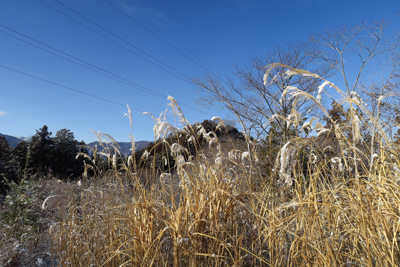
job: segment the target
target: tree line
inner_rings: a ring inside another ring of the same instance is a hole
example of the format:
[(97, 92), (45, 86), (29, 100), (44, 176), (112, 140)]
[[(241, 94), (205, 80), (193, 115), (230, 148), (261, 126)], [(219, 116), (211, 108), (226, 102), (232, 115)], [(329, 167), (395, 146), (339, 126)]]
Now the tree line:
[(4, 192), (9, 188), (9, 183), (13, 182), (18, 183), (21, 179), (35, 174), (46, 175), (53, 175), (62, 179), (78, 177), (83, 173), (85, 161), (83, 156), (76, 156), (80, 152), (88, 154), (84, 141), (78, 142), (75, 138), (73, 132), (67, 129), (62, 129), (58, 131), (54, 137), (52, 137), (52, 132), (49, 132), (48, 127), (45, 125), (35, 132), (30, 142), (22, 141), (15, 147), (11, 147), (4, 136), (0, 136), (0, 192)]

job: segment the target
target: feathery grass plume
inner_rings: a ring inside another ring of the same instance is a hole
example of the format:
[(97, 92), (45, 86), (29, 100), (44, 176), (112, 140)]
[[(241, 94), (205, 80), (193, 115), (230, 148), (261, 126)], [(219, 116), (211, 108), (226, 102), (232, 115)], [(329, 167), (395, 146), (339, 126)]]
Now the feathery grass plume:
[(174, 117), (176, 114), (179, 118), (180, 122), (184, 125), (190, 125), (190, 124), (185, 117), (180, 107), (176, 101), (172, 96), (168, 96), (168, 98), (167, 98), (170, 102), (171, 108), (172, 106)]
[(328, 132), (330, 132), (330, 129), (324, 128), (319, 128), (315, 131), (317, 132), (317, 137), (319, 137), (323, 135)]
[(211, 118), (211, 121), (219, 120), (220, 122), (224, 122), (223, 121), (220, 117), (216, 116), (215, 116)]
[(112, 158), (112, 162), (113, 168), (117, 169), (117, 158), (115, 153)]
[(336, 165), (337, 165), (340, 171), (343, 171), (343, 167), (341, 158), (339, 157), (333, 157), (332, 159), (331, 157), (331, 162)]
[(280, 119), (288, 123), (289, 125), (291, 122), (292, 121), (279, 114), (275, 114), (271, 116), (270, 121), (277, 120), (275, 119)]
[(197, 135), (201, 136), (208, 142), (209, 146), (210, 149), (211, 147), (211, 145), (214, 144), (219, 144), (219, 141), (215, 132), (213, 131), (207, 132), (203, 126), (204, 125), (200, 124), (196, 126), (197, 131)]
[(311, 131), (312, 127), (312, 123), (317, 119), (316, 117), (312, 117), (310, 121), (304, 123), (302, 127), (302, 130), (307, 129), (310, 131)]
[(142, 159), (146, 160), (148, 157), (150, 153), (146, 150), (142, 155)]
[(317, 99), (320, 103), (321, 101), (321, 94), (323, 90), (326, 85), (330, 85), (332, 88), (333, 84), (332, 83), (328, 81), (324, 81), (319, 87), (318, 85), (318, 90)]
[[(257, 148), (248, 135), (242, 147), (254, 145), (254, 150), (239, 149), (217, 139), (213, 132), (208, 133), (201, 124), (185, 129), (174, 128), (174, 132), (165, 124), (166, 112), (155, 120), (156, 144), (172, 153), (156, 156), (155, 149), (145, 152), (143, 157), (149, 157), (159, 170), (151, 173), (148, 166), (139, 167), (135, 173), (126, 170), (118, 172), (95, 172), (97, 176), (88, 183), (83, 183), (77, 197), (66, 205), (66, 214), (52, 231), (60, 265), (87, 266), (274, 266), (343, 266), (350, 263), (359, 266), (396, 266), (400, 264), (400, 250), (398, 245), (400, 210), (400, 185), (399, 150), (385, 134), (381, 122), (366, 111), (361, 102), (345, 95), (342, 102), (357, 105), (357, 113), (347, 113), (346, 121), (340, 124), (329, 118), (333, 125), (330, 130), (317, 121), (313, 127), (313, 118), (301, 127), (313, 129), (318, 135), (292, 138), (277, 148), (272, 149), (268, 155), (275, 164), (271, 167), (263, 167), (265, 157), (260, 157), (260, 166), (246, 162), (255, 162), (264, 147)], [(363, 135), (354, 142), (350, 125), (357, 123), (356, 115), (361, 127), (376, 127), (378, 142), (371, 157), (376, 167), (369, 171), (369, 146)], [(287, 89), (289, 97), (305, 97), (325, 109), (317, 99), (297, 89)], [(276, 114), (270, 118), (293, 123), (300, 119), (294, 106), (288, 118)], [(190, 149), (185, 144), (197, 145), (200, 135), (208, 142), (216, 142), (217, 146), (198, 145), (195, 153), (189, 155)], [(300, 75), (319, 80), (324, 78), (296, 69), (291, 69), (286, 75)], [(118, 152), (109, 155), (110, 149), (95, 152), (93, 162), (99, 164), (101, 154), (113, 158)], [(178, 105), (171, 99), (176, 117), (182, 115)], [(172, 160), (176, 163), (175, 169), (162, 169), (158, 166), (171, 164)], [(354, 176), (356, 168), (368, 180)], [(162, 139), (169, 133), (176, 135), (177, 139)], [(334, 134), (320, 134), (331, 130)], [(364, 123), (368, 117), (372, 123)], [(187, 142), (174, 141), (183, 139)]]
[(357, 93), (358, 92), (352, 91), (350, 96), (352, 96), (350, 97), (356, 101), (356, 103), (361, 104), (365, 106), (366, 106), (366, 102), (365, 104), (362, 99)]
[(159, 139), (161, 137), (165, 138), (168, 134), (169, 133), (177, 134), (176, 133), (180, 130), (169, 123), (165, 121), (164, 121), (159, 124), (158, 123), (158, 127), (154, 129), (154, 134), (155, 140)]
[(283, 105), (283, 100), (286, 96), (288, 93), (291, 97), (294, 93), (295, 92), (299, 90), (297, 87), (291, 86), (287, 86), (283, 92), (280, 99), (279, 103), (282, 105)]
[[(291, 113), (290, 115), (289, 113), (288, 120), (296, 127), (298, 127), (300, 123), (301, 119), (301, 114), (294, 108), (292, 108)], [(290, 125), (289, 123), (288, 128)]]
[(188, 150), (181, 145), (177, 143), (175, 143), (171, 145), (171, 152), (176, 155), (177, 154), (181, 152), (185, 152), (188, 153)]
[(330, 118), (328, 113), (324, 107), (322, 105), (319, 100), (315, 99), (312, 95), (297, 88), (292, 86), (287, 86), (285, 90), (283, 91), (282, 96), (280, 100), (281, 105), (284, 98), (288, 93), (290, 97), (288, 98), (303, 98), (311, 100), (319, 107), (324, 114)]
[[(292, 69), (287, 70), (285, 74), (286, 74), (287, 77), (290, 77), (296, 75), (301, 75), (305, 77), (309, 77), (318, 78), (316, 79), (321, 78), (319, 75), (309, 72), (304, 70), (291, 68)], [(279, 65), (283, 66), (285, 65), (281, 64)]]
[[(131, 143), (131, 147), (130, 150), (133, 154), (136, 151), (135, 140), (133, 133), (133, 126), (132, 113), (130, 108), (128, 104), (127, 106), (128, 112), (123, 115), (128, 117), (130, 122), (131, 132), (129, 135)], [(127, 167), (126, 165), (125, 168), (127, 168), (131, 163), (133, 166), (133, 171), (136, 172), (137, 172), (137, 166), (136, 157), (132, 157), (131, 156), (130, 161), (128, 157)]]
[[(291, 152), (288, 147), (291, 143), (291, 141), (289, 141), (281, 148), (277, 157), (277, 164), (278, 162), (278, 157), (279, 159), (280, 167), (279, 174), (280, 178), (284, 180), (282, 185), (285, 185), (290, 184), (292, 180), (291, 177), (291, 162), (293, 159), (294, 154), (296, 153), (296, 149), (293, 147)], [(278, 166), (274, 167), (277, 168)]]
[(324, 128), (322, 124), (319, 122), (317, 122), (314, 127), (314, 131), (318, 131), (319, 129), (323, 129)]
[(268, 75), (266, 72), (263, 77), (263, 82), (265, 87), (266, 86), (268, 82)]
[(128, 113), (125, 113), (124, 116), (127, 116), (129, 118), (131, 129), (133, 128), (133, 124), (132, 117), (131, 109), (130, 109), (129, 105), (127, 105)]
[(350, 115), (351, 122), (353, 126), (354, 137), (353, 137), (356, 142), (360, 141), (361, 137), (360, 126), (360, 119), (358, 115), (354, 110), (355, 109), (351, 109), (350, 112), (349, 117)]

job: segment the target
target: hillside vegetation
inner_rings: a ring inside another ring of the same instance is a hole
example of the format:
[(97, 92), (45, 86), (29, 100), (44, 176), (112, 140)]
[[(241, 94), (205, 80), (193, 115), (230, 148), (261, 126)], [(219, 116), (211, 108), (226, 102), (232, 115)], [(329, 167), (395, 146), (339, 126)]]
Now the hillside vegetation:
[[(331, 120), (332, 128), (320, 128), (319, 123), (305, 131), (307, 124), (299, 125), (298, 130), (309, 132), (306, 137), (295, 136), (281, 147), (269, 163), (268, 158), (274, 151), (259, 152), (258, 143), (245, 135), (246, 144), (249, 150), (243, 151), (233, 148), (228, 154), (222, 153), (219, 141), (214, 132), (206, 132), (203, 126), (192, 127), (185, 119), (175, 101), (170, 98), (173, 109), (185, 125), (184, 129), (179, 129), (161, 120), (156, 120), (155, 135), (159, 145), (169, 149), (171, 158), (166, 158), (166, 166), (171, 159), (176, 163), (175, 173), (157, 170), (154, 159), (148, 168), (138, 168), (154, 150), (144, 153), (140, 159), (130, 158), (125, 162), (116, 162), (116, 154), (107, 154), (112, 170), (96, 169), (97, 176), (83, 181), (76, 186), (79, 193), (77, 199), (68, 203), (66, 216), (52, 226), (55, 245), (60, 265), (88, 266), (92, 265), (109, 266), (248, 266), (340, 266), (347, 264), (362, 266), (392, 266), (400, 264), (399, 235), (399, 225), (400, 217), (398, 153), (397, 145), (390, 140), (376, 118), (372, 118), (359, 100), (345, 96), (344, 101), (355, 108), (341, 112), (346, 119), (341, 125)], [(367, 119), (373, 123), (377, 153), (370, 154), (371, 141), (366, 141), (360, 128)], [(169, 143), (170, 133), (189, 136), (189, 143), (198, 152), (196, 157), (185, 156), (191, 149), (178, 143)], [(213, 157), (204, 156), (201, 145), (197, 145), (200, 135), (213, 149)], [(307, 72), (293, 69), (295, 75), (311, 75)], [(310, 97), (292, 89), (292, 96)], [(218, 118), (213, 118), (219, 122), (216, 128), (224, 127), (223, 121)], [(179, 183), (173, 183), (172, 176), (177, 177)], [(331, 119), (328, 111), (324, 111), (327, 118)]]
[[(52, 240), (52, 245), (41, 259), (52, 259), (59, 266), (285, 266), (340, 266), (347, 264), (362, 266), (394, 266), (400, 263), (399, 237), (400, 217), (399, 180), (400, 174), (398, 145), (390, 140), (376, 118), (372, 117), (357, 98), (345, 97), (343, 101), (350, 105), (346, 112), (339, 103), (329, 111), (323, 110), (331, 128), (322, 127), (320, 123), (296, 125), (296, 117), (291, 122), (299, 132), (280, 148), (272, 147), (272, 141), (264, 145), (246, 135), (240, 134), (240, 148), (235, 147), (235, 141), (225, 129), (225, 144), (232, 140), (228, 154), (223, 151), (217, 131), (224, 131), (224, 122), (217, 117), (213, 118), (215, 130), (206, 130), (203, 124), (189, 125), (174, 99), (170, 98), (172, 109), (186, 127), (179, 129), (160, 119), (155, 119), (155, 144), (139, 156), (134, 154), (125, 159), (120, 158), (116, 146), (107, 147), (101, 151), (94, 151), (92, 159), (81, 153), (93, 164), (85, 164), (85, 178), (72, 184), (60, 182), (52, 187), (52, 191), (35, 199), (39, 204), (36, 210), (32, 189), (44, 186), (25, 179), (16, 189), (18, 198), (7, 198), (6, 203), (10, 208), (23, 207), (26, 213), (14, 215), (27, 221), (22, 225), (14, 220), (12, 213), (3, 212), (3, 224), (8, 223), (9, 235), (20, 233), (12, 239), (20, 245), (26, 235), (21, 232), (24, 226), (45, 225), (47, 240)], [(370, 124), (374, 130), (376, 153), (371, 154), (371, 136), (362, 134)], [(293, 88), (286, 92), (294, 97), (311, 97)], [(293, 75), (311, 75), (305, 71), (293, 69)], [(156, 157), (160, 152), (164, 167), (157, 166)], [(341, 114), (343, 121), (332, 120), (331, 114)], [(43, 218), (33, 217), (39, 213)]]
[[(100, 145), (75, 154), (81, 163), (83, 176), (75, 179), (62, 177), (59, 181), (38, 175), (30, 175), (9, 184), (10, 189), (3, 203), (1, 218), (4, 233), (0, 238), (0, 246), (4, 247), (0, 259), (8, 266), (34, 261), (61, 266), (400, 266), (400, 131), (398, 127), (400, 112), (392, 98), (398, 89), (398, 61), (393, 61), (394, 69), (384, 86), (372, 81), (369, 92), (371, 107), (355, 92), (360, 88), (358, 75), (353, 86), (348, 82), (344, 66), (343, 52), (358, 51), (362, 62), (359, 74), (370, 60), (380, 53), (400, 47), (400, 38), (394, 46), (381, 42), (381, 32), (386, 24), (382, 23), (369, 28), (356, 27), (344, 34), (346, 30), (327, 31), (328, 37), (318, 40), (339, 52), (339, 57), (328, 58), (329, 53), (321, 53), (330, 68), (320, 67), (316, 73), (279, 63), (256, 69), (258, 79), (243, 71), (244, 85), (225, 90), (215, 78), (208, 77), (209, 84), (197, 82), (238, 116), (242, 133), (217, 116), (201, 123), (191, 124), (186, 118), (174, 98), (169, 98), (173, 115), (183, 126), (170, 125), (164, 113), (154, 120), (154, 142), (138, 152), (132, 135), (131, 151), (137, 151), (126, 158), (119, 150), (118, 145), (108, 134), (96, 133)], [(291, 45), (288, 53), (280, 51), (289, 60), (300, 56), (299, 66), (314, 61), (315, 55), (296, 53)], [(328, 79), (334, 66), (343, 74), (346, 88), (342, 90)], [(355, 41), (355, 50), (344, 47), (363, 29), (371, 30), (368, 41)], [(317, 52), (314, 45), (301, 44), (298, 49)], [(319, 118), (308, 116), (310, 109), (319, 111)], [(269, 95), (259, 102), (256, 94)], [(244, 87), (250, 90), (248, 95), (241, 95)], [(264, 113), (266, 102), (273, 108)], [(131, 111), (128, 106), (128, 115), (132, 127)], [(330, 105), (324, 104), (323, 99), (331, 99)]]

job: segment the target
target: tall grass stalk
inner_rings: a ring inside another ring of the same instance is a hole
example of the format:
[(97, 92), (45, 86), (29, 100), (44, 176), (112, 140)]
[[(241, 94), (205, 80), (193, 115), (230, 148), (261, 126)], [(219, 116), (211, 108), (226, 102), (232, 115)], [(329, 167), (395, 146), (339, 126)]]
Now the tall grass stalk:
[[(170, 142), (169, 133), (199, 137), (195, 128), (187, 122), (176, 102), (170, 98), (175, 114), (184, 125), (183, 129), (165, 125), (165, 118), (156, 119), (155, 136), (159, 144), (175, 152), (166, 160), (176, 162), (176, 169), (157, 170), (154, 156), (152, 168), (141, 167), (145, 158), (117, 162), (105, 173), (98, 164), (102, 155), (111, 163), (114, 155), (119, 155), (117, 147), (113, 145), (112, 150), (94, 151), (94, 164), (95, 176), (84, 181), (79, 192), (79, 200), (71, 201), (67, 208), (68, 213), (55, 230), (54, 242), (58, 252), (61, 266), (337, 266), (394, 266), (400, 264), (400, 190), (399, 185), (400, 171), (398, 165), (399, 155), (392, 142), (379, 125), (379, 118), (373, 118), (363, 105), (340, 91), (344, 97), (342, 101), (357, 105), (363, 114), (357, 114), (363, 119), (372, 121), (373, 129), (380, 137), (378, 158), (374, 160), (374, 168), (370, 168), (373, 147), (363, 145), (363, 140), (357, 141), (346, 133), (346, 129), (332, 121), (334, 128), (330, 129), (333, 135), (297, 137), (279, 149), (275, 169), (266, 169), (260, 150), (252, 149), (245, 151), (234, 149), (229, 153), (223, 153), (221, 141), (211, 142), (211, 149), (194, 141), (196, 157), (190, 159), (184, 149), (178, 150), (179, 146)], [(292, 87), (289, 93), (292, 97), (306, 97), (322, 108), (325, 114), (330, 116), (318, 99)], [(312, 79), (323, 79), (301, 70), (292, 69), (295, 74), (308, 76)], [(247, 137), (246, 144), (250, 149), (255, 143)], [(361, 172), (366, 179), (358, 179), (357, 172)], [(207, 158), (199, 154), (215, 155)], [(274, 155), (268, 151), (264, 155)]]

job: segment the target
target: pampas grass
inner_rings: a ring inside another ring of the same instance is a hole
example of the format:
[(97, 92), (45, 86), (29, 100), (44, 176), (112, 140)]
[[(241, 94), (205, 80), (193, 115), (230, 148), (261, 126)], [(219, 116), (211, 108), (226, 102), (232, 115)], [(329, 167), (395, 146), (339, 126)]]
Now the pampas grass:
[[(171, 150), (173, 158), (164, 158), (168, 162), (172, 160), (176, 161), (176, 169), (161, 173), (155, 168), (139, 168), (131, 162), (143, 162), (156, 153), (151, 151), (140, 159), (118, 162), (116, 158), (119, 154), (115, 145), (112, 150), (96, 152), (92, 168), (96, 170), (94, 177), (85, 179), (79, 189), (79, 200), (71, 201), (66, 208), (68, 214), (52, 231), (54, 235), (54, 245), (57, 249), (60, 266), (394, 266), (400, 264), (400, 221), (399, 154), (394, 144), (382, 129), (378, 118), (373, 118), (360, 101), (344, 94), (344, 102), (359, 106), (362, 114), (352, 113), (349, 126), (357, 136), (352, 139), (331, 118), (334, 128), (330, 129), (334, 137), (324, 137), (328, 131), (322, 129), (320, 123), (312, 127), (313, 120), (306, 126), (309, 131), (318, 131), (304, 137), (298, 136), (284, 144), (275, 158), (275, 168), (266, 170), (263, 166), (263, 156), (254, 142), (247, 138), (248, 151), (233, 150), (225, 154), (216, 136), (188, 123), (174, 99), (169, 97), (175, 115), (184, 125), (183, 129), (167, 124), (163, 118), (155, 119), (155, 135), (160, 144)], [(375, 132), (378, 151), (371, 152), (369, 144), (365, 145), (359, 131), (359, 125), (367, 116)], [(189, 148), (182, 143), (171, 143), (167, 136), (170, 132), (187, 137), (195, 147), (196, 157), (188, 157)], [(321, 106), (319, 99), (291, 87), (292, 97), (305, 97)], [(105, 172), (95, 163), (101, 160), (95, 157), (102, 154), (113, 168)], [(302, 70), (292, 69), (287, 75), (303, 75), (315, 80), (323, 78)], [(209, 144), (213, 157), (205, 157), (207, 146), (202, 146), (196, 141), (201, 134)], [(323, 81), (318, 94), (322, 93), (326, 85), (335, 86), (327, 81)], [(299, 124), (300, 118), (295, 118), (296, 122), (292, 127), (306, 128)], [(268, 70), (281, 65), (270, 65)], [(278, 119), (289, 120), (294, 118), (281, 118), (277, 115)], [(222, 122), (217, 127), (225, 127)]]

